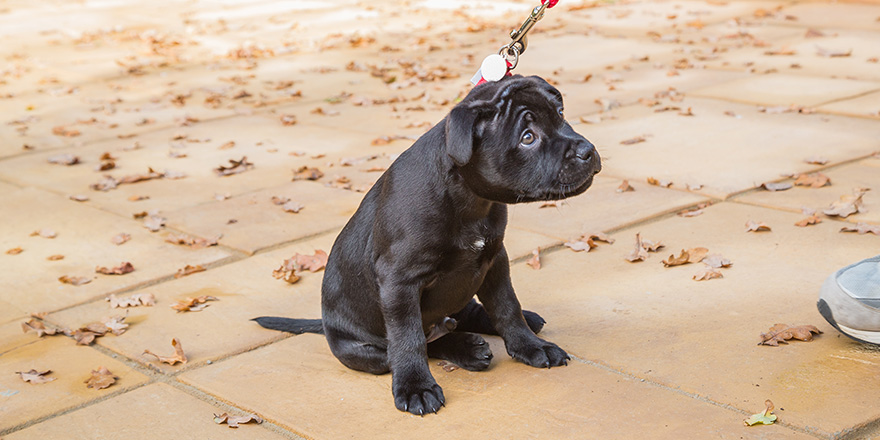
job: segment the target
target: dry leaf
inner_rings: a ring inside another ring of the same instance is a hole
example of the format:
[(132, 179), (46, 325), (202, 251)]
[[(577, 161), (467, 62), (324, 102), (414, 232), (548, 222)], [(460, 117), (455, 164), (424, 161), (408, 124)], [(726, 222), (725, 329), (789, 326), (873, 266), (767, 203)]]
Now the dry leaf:
[(126, 233), (119, 233), (111, 239), (111, 242), (117, 245), (120, 245), (130, 240), (132, 236)]
[(764, 182), (760, 187), (768, 191), (773, 191), (771, 192), (780, 191), (784, 191), (792, 188), (793, 187), (792, 183), (784, 182), (778, 183), (768, 182)]
[(638, 232), (635, 237), (635, 246), (633, 250), (629, 255), (625, 257), (629, 262), (644, 261), (648, 256), (648, 252), (643, 245), (641, 238)]
[(293, 181), (302, 180), (310, 180), (312, 181), (317, 180), (324, 176), (324, 173), (317, 168), (305, 166), (302, 166), (294, 172)]
[(574, 239), (569, 242), (564, 243), (564, 245), (577, 252), (583, 251), (585, 250), (589, 252), (591, 249), (597, 247), (596, 241), (599, 241), (611, 244), (615, 241), (604, 233), (593, 233), (591, 234), (585, 234), (576, 239)]
[(788, 46), (782, 46), (781, 48), (772, 50), (765, 51), (764, 54), (767, 55), (775, 56), (779, 55), (784, 56), (788, 56), (795, 55), (796, 51), (787, 47)]
[(78, 286), (90, 283), (93, 280), (90, 278), (64, 275), (58, 278), (59, 281), (65, 284), (70, 284), (76, 286)]
[(743, 420), (746, 426), (752, 426), (757, 424), (761, 424), (768, 425), (773, 424), (777, 420), (777, 416), (771, 413), (775, 406), (769, 399), (765, 401), (765, 410), (761, 413), (754, 414), (748, 419)]
[(93, 370), (90, 377), (83, 383), (87, 383), (87, 388), (103, 389), (113, 385), (116, 381), (117, 377), (110, 372), (106, 367), (101, 366), (97, 370)]
[(800, 227), (805, 227), (810, 225), (814, 225), (822, 222), (821, 218), (820, 218), (814, 213), (808, 217), (801, 220), (795, 223), (794, 225)]
[(64, 259), (65, 257), (64, 255), (56, 254), (57, 255), (52, 255), (48, 257), (47, 256), (47, 260), (52, 261), (58, 261)]
[(297, 119), (295, 115), (291, 114), (281, 114), (280, 119), (281, 123), (285, 126), (289, 126), (294, 125), (297, 123)]
[(118, 266), (113, 268), (101, 267), (96, 267), (96, 273), (99, 273), (109, 275), (121, 275), (133, 272), (135, 269), (130, 262), (123, 262)]
[(746, 228), (746, 232), (754, 232), (767, 231), (771, 231), (771, 228), (763, 222), (757, 222), (750, 220), (745, 223)]
[(188, 246), (194, 249), (199, 249), (217, 245), (220, 236), (208, 239), (204, 238), (195, 237), (185, 234), (175, 234), (173, 233), (168, 235), (165, 239), (166, 242), (175, 244)]
[(629, 184), (628, 180), (623, 180), (619, 186), (615, 191), (619, 193), (631, 191), (635, 191), (635, 189)]
[(860, 222), (853, 226), (851, 225), (845, 226), (839, 230), (842, 232), (856, 232), (861, 235), (869, 233), (880, 236), (880, 225), (868, 225), (870, 224)]
[(184, 300), (180, 300), (176, 303), (170, 306), (172, 308), (180, 312), (196, 312), (202, 310), (208, 306), (207, 301), (217, 301), (218, 298), (211, 296), (204, 295), (193, 298), (188, 297)]
[(827, 208), (823, 210), (823, 213), (829, 216), (838, 216), (842, 218), (845, 218), (853, 214), (866, 211), (865, 210), (862, 203), (862, 198), (869, 189), (863, 188), (855, 188), (853, 191), (853, 195), (847, 195), (841, 196), (839, 200), (833, 203)]
[(669, 267), (681, 265), (690, 263), (690, 256), (688, 252), (684, 250), (681, 250), (681, 254), (677, 257), (673, 254), (666, 259), (662, 261), (665, 267)]
[(702, 269), (696, 273), (692, 278), (697, 281), (709, 280), (717, 278), (723, 278), (723, 276), (720, 272), (713, 268), (707, 266)]
[(190, 275), (196, 273), (201, 272), (207, 270), (203, 266), (199, 265), (192, 266), (187, 264), (184, 268), (179, 269), (174, 276), (175, 278), (179, 278)]
[(30, 371), (24, 372), (17, 372), (14, 374), (19, 374), (21, 379), (26, 382), (34, 384), (41, 384), (50, 382), (55, 380), (58, 378), (44, 376), (52, 372), (51, 370), (39, 371), (32, 369)]
[(39, 236), (44, 238), (53, 239), (58, 236), (57, 235), (57, 234), (54, 230), (46, 228), (44, 228), (33, 232), (29, 235), (34, 236)]
[(157, 232), (163, 228), (167, 219), (163, 217), (156, 215), (150, 215), (146, 217), (143, 223), (144, 227), (153, 232)]
[(816, 45), (817, 55), (825, 57), (847, 57), (851, 55), (852, 49), (845, 50), (824, 48)]
[(803, 160), (805, 163), (818, 165), (822, 165), (827, 164), (829, 160), (827, 158), (819, 156), (811, 156)]
[(787, 343), (786, 341), (790, 339), (795, 339), (803, 341), (811, 341), (813, 338), (813, 333), (819, 334), (823, 333), (816, 327), (811, 325), (791, 326), (784, 324), (776, 324), (770, 328), (768, 333), (763, 333), (760, 335), (761, 341), (757, 345), (763, 345), (778, 346), (779, 343)]
[(257, 424), (261, 424), (263, 421), (260, 417), (254, 414), (250, 414), (245, 416), (232, 416), (224, 413), (220, 415), (214, 414), (214, 422), (218, 424), (226, 423), (229, 428), (238, 428), (238, 425), (241, 424), (248, 423), (252, 421)]
[(50, 336), (62, 333), (62, 331), (57, 329), (52, 329), (48, 328), (41, 322), (33, 318), (20, 324), (24, 333), (36, 332), (38, 337), (41, 337), (45, 335), (50, 335)]
[(706, 257), (708, 253), (708, 249), (703, 247), (692, 248), (687, 250), (687, 254), (689, 255), (688, 263), (697, 263), (701, 261)]
[(631, 145), (639, 143), (644, 142), (647, 140), (646, 135), (641, 135), (633, 138), (628, 139), (621, 141), (620, 140), (620, 144), (625, 145)]
[(253, 168), (254, 164), (247, 161), (247, 157), (243, 156), (240, 160), (229, 159), (230, 166), (220, 166), (213, 170), (220, 176), (227, 176), (241, 173)]
[(6, 251), (6, 254), (11, 255), (15, 255), (19, 254), (24, 251), (23, 250), (21, 247), (15, 247), (17, 248), (12, 248)]
[(116, 316), (102, 319), (102, 324), (104, 324), (110, 332), (117, 336), (121, 335), (126, 331), (130, 324), (123, 323), (127, 316)]
[(286, 212), (294, 213), (298, 213), (305, 207), (301, 203), (290, 201), (283, 204), (282, 209)]
[(89, 196), (78, 194), (76, 195), (70, 195), (68, 199), (79, 202), (84, 202), (90, 200)]
[(110, 308), (121, 308), (136, 307), (142, 305), (147, 306), (151, 306), (155, 305), (155, 296), (150, 293), (144, 293), (140, 294), (134, 294), (127, 298), (119, 298), (112, 294), (108, 296), (105, 300), (110, 302)]
[(669, 188), (673, 183), (672, 181), (664, 180), (659, 180), (653, 177), (649, 177), (646, 179), (648, 184), (662, 187)]
[(525, 263), (528, 265), (533, 268), (537, 270), (541, 268), (540, 253), (540, 248), (539, 248), (532, 251), (532, 257)]
[(822, 173), (805, 173), (797, 176), (797, 177), (793, 184), (796, 186), (806, 186), (814, 188), (818, 188), (832, 184), (831, 183), (830, 178)]
[(178, 338), (173, 338), (171, 343), (175, 351), (173, 355), (169, 356), (161, 356), (154, 353), (148, 350), (144, 350), (143, 354), (153, 356), (157, 358), (158, 362), (165, 363), (170, 365), (174, 365), (177, 363), (187, 364), (187, 359), (184, 353), (180, 342)]
[(438, 367), (439, 366), (446, 372), (451, 372), (456, 370), (460, 368), (459, 366), (451, 362), (443, 360), (442, 360), (437, 363)]
[(64, 165), (68, 166), (78, 164), (80, 161), (79, 157), (72, 154), (60, 154), (56, 155), (50, 156), (47, 159), (49, 163)]
[(702, 214), (703, 213), (703, 209), (702, 207), (698, 207), (696, 208), (682, 211), (677, 213), (678, 216), (683, 217), (694, 217)]
[(704, 264), (713, 268), (723, 268), (730, 267), (732, 264), (730, 260), (723, 256), (719, 254), (708, 254), (700, 261)]

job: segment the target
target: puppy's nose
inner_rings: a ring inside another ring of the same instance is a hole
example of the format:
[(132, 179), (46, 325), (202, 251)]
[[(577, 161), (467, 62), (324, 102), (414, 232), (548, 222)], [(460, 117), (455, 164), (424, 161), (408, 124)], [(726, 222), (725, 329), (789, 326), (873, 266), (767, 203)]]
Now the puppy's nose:
[(597, 151), (592, 143), (585, 139), (580, 141), (575, 148), (575, 156), (579, 159), (593, 166), (597, 173), (601, 168), (600, 159)]

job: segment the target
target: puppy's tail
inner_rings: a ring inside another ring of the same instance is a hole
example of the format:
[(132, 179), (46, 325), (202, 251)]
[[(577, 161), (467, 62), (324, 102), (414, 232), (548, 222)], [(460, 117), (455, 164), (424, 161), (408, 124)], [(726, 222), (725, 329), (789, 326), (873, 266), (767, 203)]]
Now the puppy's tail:
[(297, 319), (277, 317), (259, 317), (251, 320), (256, 322), (264, 328), (288, 332), (296, 334), (309, 333), (323, 334), (323, 327), (321, 319)]

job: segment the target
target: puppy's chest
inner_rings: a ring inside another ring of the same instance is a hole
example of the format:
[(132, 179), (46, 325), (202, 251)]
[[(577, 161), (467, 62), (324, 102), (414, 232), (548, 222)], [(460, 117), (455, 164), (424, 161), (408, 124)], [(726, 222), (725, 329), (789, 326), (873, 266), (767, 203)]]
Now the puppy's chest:
[(482, 260), (482, 257), (489, 257), (496, 254), (499, 250), (501, 246), (503, 238), (503, 231), (484, 223), (479, 223), (463, 228), (460, 232), (460, 234), (456, 241), (455, 246), (459, 250), (459, 258)]

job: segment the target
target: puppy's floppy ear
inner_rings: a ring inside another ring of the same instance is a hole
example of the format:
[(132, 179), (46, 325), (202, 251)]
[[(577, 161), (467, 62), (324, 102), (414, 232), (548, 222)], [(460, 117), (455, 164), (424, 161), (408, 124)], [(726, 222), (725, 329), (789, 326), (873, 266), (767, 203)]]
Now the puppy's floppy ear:
[(479, 107), (468, 105), (460, 105), (453, 108), (446, 120), (446, 152), (457, 166), (462, 166), (468, 163), (472, 155), (474, 146), (474, 137), (477, 121), (480, 111)]

